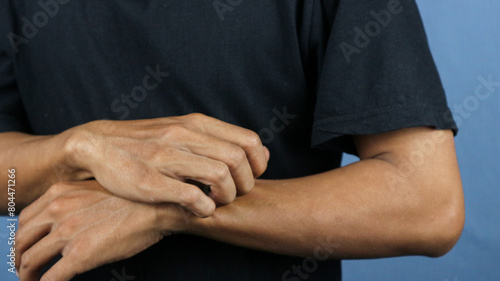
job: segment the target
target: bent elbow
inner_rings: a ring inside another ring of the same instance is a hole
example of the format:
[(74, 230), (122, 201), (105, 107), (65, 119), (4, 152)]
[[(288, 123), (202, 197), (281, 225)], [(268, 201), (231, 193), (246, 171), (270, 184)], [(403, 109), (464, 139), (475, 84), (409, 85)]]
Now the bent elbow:
[(435, 258), (443, 256), (452, 250), (459, 240), (464, 227), (465, 217), (465, 212), (463, 202), (462, 200), (461, 202), (445, 208), (446, 210), (442, 212), (437, 217), (434, 222), (430, 224), (428, 230), (424, 243), (423, 255), (430, 257), (435, 257)]

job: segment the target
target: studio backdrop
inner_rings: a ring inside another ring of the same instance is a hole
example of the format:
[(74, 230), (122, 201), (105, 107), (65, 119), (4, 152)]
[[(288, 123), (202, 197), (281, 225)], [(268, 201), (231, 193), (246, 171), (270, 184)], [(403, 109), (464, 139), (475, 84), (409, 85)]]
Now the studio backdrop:
[[(449, 104), (459, 128), (459, 133), (455, 140), (465, 195), (466, 221), (462, 236), (455, 248), (446, 256), (435, 259), (419, 257), (410, 257), (360, 261), (343, 261), (344, 281), (500, 281), (500, 0), (494, 0), (416, 0), (422, 15), (432, 51), (445, 88)], [(344, 157), (344, 163), (352, 162), (354, 157)], [(407, 0), (400, 0), (403, 5)]]
[[(456, 247), (446, 256), (435, 259), (420, 257), (411, 257), (343, 262), (344, 281), (500, 281), (500, 0), (494, 0), (417, 0), (423, 17), (431, 48), (445, 87), (449, 103), (460, 130), (456, 140), (458, 156), (464, 186), (466, 207), (466, 225), (462, 236)], [(0, 281), (18, 281), (16, 276), (8, 272), (9, 225), (8, 217), (0, 217)], [(345, 156), (344, 164), (355, 161), (352, 156)], [(414, 0), (400, 0), (403, 7), (405, 2)], [(6, 192), (5, 184), (1, 192)]]

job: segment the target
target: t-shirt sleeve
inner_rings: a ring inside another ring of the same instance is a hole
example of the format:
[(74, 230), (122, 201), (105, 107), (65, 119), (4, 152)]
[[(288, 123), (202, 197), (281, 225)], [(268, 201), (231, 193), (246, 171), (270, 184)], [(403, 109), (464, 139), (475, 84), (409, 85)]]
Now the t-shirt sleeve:
[(0, 5), (0, 88), (0, 132), (14, 131), (29, 132), (29, 127), (26, 115), (18, 89), (15, 77), (13, 57), (14, 57), (14, 52), (10, 45), (9, 34), (11, 31), (10, 16), (7, 7)]
[(376, 134), (408, 127), (429, 126), (439, 129), (451, 129), (456, 133), (457, 129), (447, 105), (445, 94), (434, 62), (429, 49), (427, 39), (419, 12), (414, 1), (399, 0), (339, 0), (335, 9), (319, 77), (312, 137), (312, 147), (340, 150), (348, 153), (357, 154), (350, 135), (359, 135)]

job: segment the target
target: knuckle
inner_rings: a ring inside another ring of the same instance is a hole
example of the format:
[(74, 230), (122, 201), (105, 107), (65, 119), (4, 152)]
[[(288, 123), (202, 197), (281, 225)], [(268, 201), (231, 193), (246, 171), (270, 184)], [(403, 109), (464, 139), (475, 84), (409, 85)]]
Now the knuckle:
[(137, 178), (136, 182), (139, 184), (135, 185), (136, 193), (141, 197), (156, 201), (161, 198), (161, 191), (164, 190), (163, 185), (161, 179), (155, 172), (148, 171), (144, 172), (142, 176)]
[[(178, 155), (178, 150), (179, 149), (167, 146), (156, 150), (152, 152), (148, 162), (141, 165), (140, 170), (142, 170), (141, 175), (135, 177), (139, 182), (143, 180), (144, 176), (148, 178), (154, 177), (154, 174), (161, 171), (171, 163), (177, 159)], [(145, 165), (150, 165), (148, 166)]]
[(84, 261), (88, 260), (89, 253), (88, 255), (88, 253), (89, 245), (87, 245), (78, 241), (71, 243), (66, 246), (63, 251), (63, 256), (67, 256), (73, 260), (75, 266), (75, 270), (80, 271), (80, 267)]
[(199, 122), (206, 118), (207, 116), (201, 113), (192, 113), (184, 116), (188, 121), (195, 122)]
[(237, 146), (234, 146), (228, 153), (228, 164), (233, 168), (234, 168), (240, 165), (246, 161), (246, 155), (245, 151), (241, 148)]
[(82, 247), (82, 243), (74, 242), (71, 243), (70, 242), (64, 250), (68, 256), (77, 257), (82, 257), (82, 256), (84, 253), (84, 248)]
[(60, 194), (65, 190), (67, 186), (66, 183), (62, 182), (60, 182), (52, 185), (47, 192), (50, 196), (56, 196)]
[(70, 237), (73, 232), (74, 234), (75, 227), (73, 224), (66, 222), (64, 222), (57, 226), (56, 232), (57, 230), (57, 235), (64, 238)]
[[(168, 145), (155, 150), (152, 154), (150, 158), (151, 159), (150, 164), (152, 164), (156, 170), (151, 171), (150, 169), (147, 173), (152, 174), (160, 169), (167, 167), (173, 163), (174, 163), (183, 156), (182, 152), (187, 151), (181, 147), (173, 147)], [(148, 168), (146, 165), (142, 170), (147, 170)]]
[(19, 215), (18, 219), (19, 227), (26, 225), (27, 221), (26, 209), (24, 209)]
[(250, 149), (255, 148), (262, 146), (262, 143), (258, 134), (252, 131), (248, 130), (245, 137), (245, 146)]
[(48, 207), (47, 206), (47, 211), (52, 215), (56, 215), (62, 213), (66, 209), (66, 205), (67, 205), (66, 201), (64, 198), (58, 197), (51, 201)]
[(25, 243), (25, 231), (21, 229), (18, 229), (16, 233), (16, 241), (15, 241), (17, 248), (17, 250), (21, 250), (24, 249)]
[(22, 269), (25, 270), (30, 270), (32, 269), (31, 258), (30, 254), (27, 252), (25, 252), (21, 257), (21, 264), (20, 264)]
[(225, 181), (230, 175), (229, 167), (221, 163), (215, 166), (214, 167), (211, 176), (214, 181), (221, 182)]
[(180, 202), (179, 203), (181, 206), (188, 207), (188, 208), (194, 206), (200, 199), (200, 194), (196, 189), (192, 188), (187, 188), (181, 192), (179, 198)]
[(169, 125), (165, 128), (164, 135), (165, 137), (169, 138), (173, 138), (185, 135), (189, 131), (183, 124), (179, 123), (174, 123)]

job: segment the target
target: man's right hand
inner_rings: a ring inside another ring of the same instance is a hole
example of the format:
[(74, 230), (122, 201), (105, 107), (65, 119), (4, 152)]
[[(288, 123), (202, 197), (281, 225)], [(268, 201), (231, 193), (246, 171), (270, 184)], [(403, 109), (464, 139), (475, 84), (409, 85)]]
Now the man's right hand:
[[(94, 121), (75, 128), (74, 133), (68, 142), (74, 164), (86, 170), (103, 186), (111, 192), (126, 199), (150, 203), (177, 203), (191, 211), (198, 216), (210, 216), (214, 210), (216, 203), (225, 204), (232, 202), (238, 194), (242, 195), (247, 193), (253, 188), (255, 179), (265, 171), (269, 157), (269, 152), (262, 144), (257, 134), (252, 131), (200, 114), (191, 114), (183, 116), (131, 121)], [(189, 179), (211, 186), (211, 192), (208, 197), (196, 186), (185, 182)]]

